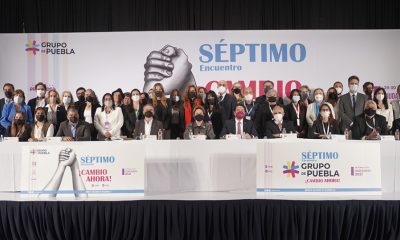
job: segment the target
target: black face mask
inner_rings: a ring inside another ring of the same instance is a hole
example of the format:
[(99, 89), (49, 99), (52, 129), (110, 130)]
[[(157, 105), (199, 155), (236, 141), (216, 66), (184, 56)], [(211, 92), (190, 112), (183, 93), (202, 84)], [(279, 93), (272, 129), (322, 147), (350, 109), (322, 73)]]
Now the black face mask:
[(6, 98), (11, 99), (13, 94), (12, 91), (5, 91), (4, 93)]
[(91, 96), (87, 96), (86, 99), (87, 102), (92, 103), (93, 101), (93, 97)]
[(265, 95), (266, 93), (273, 88), (270, 87), (265, 87), (264, 90)]
[(194, 92), (189, 92), (188, 95), (189, 99), (193, 100), (194, 99), (196, 98), (196, 93)]
[(21, 119), (16, 119), (15, 122), (17, 125), (24, 125), (25, 124), (25, 120)]
[(156, 97), (162, 97), (163, 93), (160, 91), (158, 91), (155, 93)]
[(78, 96), (78, 100), (82, 102), (86, 101), (85, 100), (85, 97), (83, 96)]
[(365, 94), (371, 96), (372, 94), (372, 90), (370, 89), (366, 89), (365, 92)]
[(76, 117), (70, 117), (69, 120), (71, 123), (77, 123), (78, 122), (78, 118)]
[(194, 119), (197, 121), (203, 121), (204, 119), (204, 115), (200, 114), (195, 116), (194, 115)]
[(149, 118), (152, 117), (153, 117), (153, 112), (151, 111), (146, 111), (144, 114), (144, 116)]
[(45, 115), (39, 114), (41, 115), (36, 115), (36, 120), (39, 122), (43, 122), (45, 119)]
[(376, 114), (376, 110), (374, 110), (370, 108), (369, 108), (364, 111), (367, 116), (371, 117), (375, 115)]
[(209, 99), (207, 99), (208, 104), (211, 105), (215, 105), (215, 99), (213, 98)]
[(240, 94), (241, 93), (241, 89), (239, 88), (234, 88), (233, 91), (235, 94)]
[(330, 99), (336, 101), (338, 100), (338, 95), (336, 93), (332, 92), (330, 94), (329, 92), (328, 99)]
[(277, 98), (275, 97), (268, 97), (268, 102), (273, 103), (275, 103), (277, 100)]

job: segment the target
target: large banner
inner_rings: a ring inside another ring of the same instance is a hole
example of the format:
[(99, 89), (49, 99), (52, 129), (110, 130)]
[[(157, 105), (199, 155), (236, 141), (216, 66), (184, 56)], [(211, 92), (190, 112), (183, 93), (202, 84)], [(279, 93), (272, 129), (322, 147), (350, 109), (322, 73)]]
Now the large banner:
[(380, 143), (354, 142), (339, 142), (327, 140), (326, 142), (316, 141), (311, 141), (307, 143), (283, 141), (265, 143), (259, 144), (257, 148), (257, 192), (277, 195), (296, 194), (312, 194), (369, 195), (381, 194)]
[(114, 196), (137, 195), (144, 195), (144, 149), (137, 144), (120, 142), (116, 143), (106, 142), (108, 143), (96, 143), (95, 148), (93, 144), (87, 143), (55, 145), (41, 145), (34, 144), (22, 147), (21, 185), (21, 193), (26, 196), (42, 198), (57, 197), (77, 197), (84, 198), (94, 196)]
[(347, 78), (351, 75), (358, 75), (362, 82), (370, 81), (387, 89), (389, 100), (398, 98), (395, 87), (400, 83), (399, 57), (400, 53), (400, 30), (312, 30), (290, 31), (233, 31), (137, 32), (79, 33), (0, 34), (0, 44), (2, 48), (0, 56), (0, 83), (10, 82), (28, 92), (28, 97), (35, 95), (34, 84), (41, 81), (60, 91), (67, 90), (74, 92), (76, 88), (81, 86), (94, 89), (99, 96), (120, 87), (125, 91), (130, 91), (135, 88), (148, 92), (156, 82), (162, 83), (168, 95), (175, 88), (183, 90), (186, 85), (193, 84), (215, 90), (217, 80), (227, 80), (229, 86), (238, 81), (245, 87), (253, 88), (254, 98), (263, 93), (263, 83), (267, 80), (273, 81), (280, 95), (284, 97), (289, 95), (291, 89), (307, 84), (312, 88), (321, 87), (326, 90), (336, 81), (342, 81), (347, 92)]

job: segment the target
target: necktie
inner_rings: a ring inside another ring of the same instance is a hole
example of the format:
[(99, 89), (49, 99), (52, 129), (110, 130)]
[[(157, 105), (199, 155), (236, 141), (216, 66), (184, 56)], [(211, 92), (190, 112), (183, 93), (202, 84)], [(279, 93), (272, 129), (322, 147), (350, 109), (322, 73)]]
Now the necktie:
[(222, 96), (219, 96), (219, 103), (222, 102), (223, 98)]
[(72, 125), (71, 123), (71, 127), (72, 137), (75, 138), (76, 132), (76, 125), (74, 124)]
[(241, 126), (241, 122), (239, 121), (237, 124), (237, 134), (242, 134)]
[(353, 111), (355, 112), (356, 103), (355, 94), (352, 95)]
[(282, 123), (280, 123), (282, 122), (278, 123), (279, 130), (282, 131)]

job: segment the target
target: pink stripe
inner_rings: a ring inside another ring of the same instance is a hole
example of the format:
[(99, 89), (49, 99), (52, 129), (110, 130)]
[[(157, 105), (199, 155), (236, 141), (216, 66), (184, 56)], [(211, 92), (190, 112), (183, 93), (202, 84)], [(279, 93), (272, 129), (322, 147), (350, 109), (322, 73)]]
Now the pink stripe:
[[(42, 81), (47, 84), (48, 82), (48, 55), (46, 54), (41, 54), (41, 81)], [(48, 40), (48, 35), (47, 33), (43, 33), (42, 32), (41, 37), (42, 42), (47, 42)]]
[[(28, 96), (32, 96), (31, 92), (34, 92), (34, 89), (31, 89), (32, 85), (33, 87), (36, 82), (35, 69), (35, 60), (36, 56), (32, 54), (26, 54), (27, 60), (27, 85), (25, 89), (28, 89), (28, 92), (24, 93), (26, 94), (26, 103), (29, 98), (31, 98)], [(27, 34), (27, 41), (26, 41), (28, 44), (28, 41), (33, 40), (31, 41), (35, 40), (35, 34), (29, 33), (31, 34)]]

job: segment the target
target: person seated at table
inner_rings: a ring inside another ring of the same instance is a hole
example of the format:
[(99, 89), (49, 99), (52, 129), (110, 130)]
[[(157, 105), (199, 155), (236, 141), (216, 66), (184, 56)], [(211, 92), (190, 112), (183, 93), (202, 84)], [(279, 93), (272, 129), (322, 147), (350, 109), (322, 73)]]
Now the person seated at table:
[(207, 139), (213, 139), (216, 137), (215, 136), (212, 125), (209, 123), (204, 121), (205, 117), (205, 110), (204, 108), (200, 106), (195, 106), (193, 112), (193, 117), (194, 121), (186, 127), (184, 134), (184, 139), (190, 139), (190, 132), (194, 135), (205, 135)]
[(265, 136), (267, 136), (267, 138), (281, 138), (281, 134), (284, 133), (296, 133), (296, 129), (295, 129), (292, 121), (286, 120), (284, 118), (285, 113), (283, 108), (281, 106), (277, 105), (273, 108), (273, 120), (271, 120), (266, 123), (266, 127)]
[(315, 120), (317, 120), (319, 113), (320, 106), (324, 103), (326, 103), (329, 107), (333, 116), (333, 118), (336, 118), (333, 106), (329, 103), (324, 100), (326, 98), (323, 89), (319, 88), (317, 88), (313, 91), (314, 101), (314, 102), (308, 105), (306, 115), (306, 120), (310, 128), (311, 128)]
[(17, 111), (14, 116), (12, 123), (8, 126), (6, 133), (7, 138), (8, 137), (18, 137), (19, 141), (22, 142), (27, 142), (30, 136), (31, 132), (31, 127), (26, 121), (25, 113), (18, 111)]
[(338, 122), (334, 119), (330, 108), (328, 104), (324, 103), (320, 106), (319, 113), (319, 117), (314, 122), (310, 131), (309, 132), (309, 138), (312, 138), (317, 139), (315, 138), (324, 139), (329, 139), (330, 134), (340, 134), (340, 130)]
[(45, 109), (41, 107), (37, 107), (39, 108), (36, 108), (34, 113), (36, 122), (30, 127), (32, 128), (31, 135), (28, 141), (31, 142), (38, 141), (42, 141), (47, 137), (53, 137), (54, 135), (54, 125), (48, 121), (47, 120)]
[(245, 116), (245, 107), (241, 104), (237, 104), (235, 108), (234, 114), (235, 118), (234, 119), (226, 120), (220, 134), (221, 138), (226, 138), (224, 137), (228, 134), (232, 134), (243, 135), (245, 139), (250, 139), (254, 137), (257, 137), (257, 133), (253, 125), (253, 122), (244, 118)]
[(8, 104), (4, 105), (0, 122), (4, 129), (7, 129), (13, 120), (14, 116), (17, 111), (22, 112), (26, 114), (26, 119), (27, 124), (31, 124), (33, 123), (32, 114), (30, 107), (26, 104), (25, 103), (25, 95), (23, 91), (19, 89), (18, 89), (14, 91), (13, 96), (13, 102), (12, 102)]
[(136, 121), (134, 133), (134, 137), (135, 139), (139, 139), (141, 135), (158, 135), (158, 133), (161, 128), (162, 131), (163, 127), (163, 123), (160, 121), (155, 119), (154, 116), (154, 112), (155, 112), (154, 108), (152, 104), (147, 104), (143, 107), (143, 111), (144, 119), (138, 120)]
[(394, 119), (392, 126), (392, 134), (395, 135), (396, 130), (399, 130), (400, 132), (400, 118), (399, 118), (395, 120)]
[(64, 141), (90, 141), (91, 139), (90, 125), (88, 124), (84, 121), (79, 119), (79, 115), (78, 110), (74, 107), (71, 106), (68, 110), (67, 113), (67, 120), (61, 123), (57, 133), (56, 136), (58, 137), (62, 137), (63, 142)]
[(297, 89), (293, 89), (290, 94), (290, 98), (291, 102), (283, 108), (285, 113), (284, 118), (286, 120), (292, 121), (296, 130), (298, 133), (298, 137), (301, 138), (306, 138), (307, 136), (308, 129), (308, 125), (306, 121), (306, 115), (307, 107), (301, 104), (300, 102), (301, 98), (301, 94), (300, 90)]
[(62, 122), (67, 120), (67, 112), (63, 106), (59, 105), (60, 104), (60, 100), (58, 92), (56, 90), (52, 89), (52, 90), (48, 91), (48, 97), (46, 100), (47, 105), (44, 108), (47, 116), (47, 120), (51, 123), (52, 123), (55, 129), (55, 134), (58, 130), (59, 126)]
[(124, 117), (121, 108), (115, 106), (113, 98), (110, 93), (105, 93), (102, 99), (102, 107), (97, 108), (94, 119), (94, 126), (98, 131), (97, 140), (111, 140), (111, 138), (119, 138), (121, 134), (121, 128), (124, 122)]
[(368, 100), (365, 104), (364, 113), (356, 117), (354, 123), (352, 127), (352, 138), (360, 140), (360, 139), (364, 140), (374, 140), (379, 139), (379, 135), (387, 135), (388, 133), (386, 118), (376, 113), (377, 108), (377, 104), (372, 100)]

